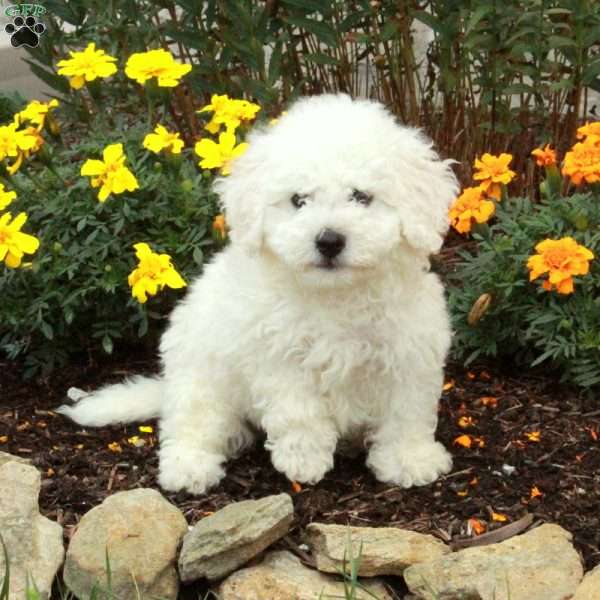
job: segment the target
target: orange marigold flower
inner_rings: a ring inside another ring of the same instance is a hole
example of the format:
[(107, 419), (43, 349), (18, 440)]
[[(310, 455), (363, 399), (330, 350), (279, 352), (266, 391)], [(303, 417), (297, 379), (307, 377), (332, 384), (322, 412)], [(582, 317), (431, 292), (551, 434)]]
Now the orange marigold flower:
[(455, 200), (450, 209), (449, 216), (452, 225), (459, 233), (465, 233), (470, 232), (473, 222), (483, 223), (488, 221), (495, 211), (495, 206), (493, 201), (486, 199), (484, 188), (481, 186), (465, 188), (460, 196)]
[(217, 214), (214, 219), (212, 226), (213, 230), (218, 233), (219, 236), (224, 240), (226, 236), (226, 223), (225, 218), (223, 214)]
[(474, 179), (481, 181), (481, 186), (487, 191), (488, 195), (499, 200), (501, 189), (501, 185), (507, 185), (516, 176), (515, 172), (509, 169), (509, 165), (513, 158), (511, 154), (501, 153), (498, 157), (489, 153), (484, 153), (480, 159), (476, 157), (474, 164), (476, 171), (473, 176)]
[(595, 121), (597, 122), (588, 123), (584, 126), (578, 128), (577, 133), (577, 138), (582, 139), (586, 138), (593, 143), (597, 143), (600, 139), (600, 121)]
[(600, 181), (600, 142), (600, 137), (594, 136), (589, 136), (583, 142), (577, 143), (566, 153), (562, 169), (562, 174), (570, 177), (573, 184), (579, 185), (583, 182), (590, 183), (594, 183)]
[(530, 271), (530, 282), (544, 274), (548, 273), (548, 279), (544, 280), (543, 286), (548, 292), (553, 289), (562, 294), (570, 294), (574, 291), (573, 275), (586, 275), (589, 270), (589, 262), (594, 258), (594, 254), (587, 248), (578, 244), (572, 237), (566, 237), (559, 240), (546, 239), (535, 246), (537, 254), (532, 256), (528, 259), (527, 266)]
[(556, 163), (556, 151), (548, 144), (543, 148), (537, 148), (532, 151), (531, 155), (535, 157), (536, 163), (539, 167), (545, 167), (554, 166)]

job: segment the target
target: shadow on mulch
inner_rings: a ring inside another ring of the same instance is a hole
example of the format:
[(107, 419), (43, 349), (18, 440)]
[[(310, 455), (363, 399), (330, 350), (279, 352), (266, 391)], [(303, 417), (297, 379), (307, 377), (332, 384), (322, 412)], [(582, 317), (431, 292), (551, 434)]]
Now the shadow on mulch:
[[(297, 521), (285, 547), (299, 545), (301, 528), (312, 521), (369, 526), (395, 526), (434, 534), (446, 540), (460, 534), (470, 535), (474, 524), (493, 530), (530, 512), (539, 520), (557, 523), (569, 530), (588, 570), (600, 562), (600, 407), (596, 401), (579, 397), (575, 390), (560, 386), (551, 376), (538, 377), (495, 372), (487, 367), (467, 371), (453, 364), (448, 368), (446, 389), (441, 400), (438, 437), (454, 454), (454, 471), (431, 485), (405, 490), (377, 482), (364, 465), (364, 457), (336, 456), (335, 468), (319, 484), (294, 490), (291, 483), (273, 469), (267, 452), (259, 446), (229, 464), (224, 482), (205, 496), (195, 497), (185, 493), (164, 494), (183, 511), (190, 524), (231, 502), (285, 492), (293, 496)], [(22, 382), (17, 365), (0, 361), (0, 449), (29, 459), (42, 471), (41, 512), (64, 526), (67, 540), (82, 515), (112, 493), (139, 487), (157, 487), (156, 423), (152, 433), (140, 432), (137, 424), (96, 429), (79, 427), (51, 410), (61, 404), (68, 386), (90, 389), (137, 372), (151, 372), (157, 369), (156, 362), (143, 356), (99, 365), (75, 365), (40, 382)], [(469, 449), (456, 444), (454, 440), (465, 433), (476, 439)], [(137, 435), (144, 443), (138, 447), (127, 440)], [(494, 521), (492, 513), (506, 515), (507, 522)], [(534, 487), (542, 494), (532, 498)], [(203, 590), (194, 587), (193, 597)]]

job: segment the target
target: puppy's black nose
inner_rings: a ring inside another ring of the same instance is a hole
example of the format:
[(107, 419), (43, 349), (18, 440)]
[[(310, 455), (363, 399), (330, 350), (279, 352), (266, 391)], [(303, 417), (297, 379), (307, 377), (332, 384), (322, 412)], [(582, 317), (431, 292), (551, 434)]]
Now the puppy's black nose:
[(346, 239), (345, 236), (330, 229), (325, 229), (316, 237), (316, 246), (320, 253), (327, 258), (331, 259), (339, 255), (344, 248)]

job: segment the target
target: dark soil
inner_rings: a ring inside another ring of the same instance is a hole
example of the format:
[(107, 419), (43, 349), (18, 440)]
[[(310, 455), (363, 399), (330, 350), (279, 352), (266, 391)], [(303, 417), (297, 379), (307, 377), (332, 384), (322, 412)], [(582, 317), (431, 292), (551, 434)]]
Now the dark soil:
[[(426, 487), (405, 490), (377, 482), (364, 465), (364, 457), (337, 456), (335, 468), (318, 485), (296, 487), (273, 469), (268, 454), (260, 445), (229, 465), (226, 479), (206, 496), (196, 497), (183, 493), (165, 495), (183, 511), (190, 525), (231, 502), (285, 492), (292, 494), (298, 521), (287, 540), (281, 543), (293, 549), (301, 542), (301, 528), (312, 520), (367, 526), (395, 526), (438, 535), (447, 541), (472, 534), (477, 524), (491, 531), (530, 513), (537, 519), (560, 524), (573, 534), (574, 543), (588, 570), (600, 562), (600, 410), (596, 399), (579, 396), (575, 390), (562, 387), (551, 376), (512, 375), (481, 367), (467, 370), (451, 365), (448, 370), (446, 390), (441, 398), (438, 437), (455, 454), (453, 473)], [(69, 386), (91, 389), (135, 372), (152, 372), (158, 368), (152, 359), (130, 357), (103, 364), (77, 364), (42, 381), (23, 382), (16, 364), (0, 361), (0, 450), (28, 458), (42, 471), (41, 512), (63, 525), (68, 539), (83, 514), (113, 492), (140, 487), (157, 487), (156, 423), (142, 423), (154, 427), (154, 433), (139, 432), (138, 424), (94, 429), (81, 427), (51, 411), (61, 403)], [(470, 448), (459, 447), (453, 440), (465, 433), (482, 439)], [(474, 424), (463, 429), (459, 425), (459, 417), (472, 417)], [(127, 440), (135, 435), (144, 440), (144, 446), (134, 446)], [(506, 515), (507, 522), (494, 521), (492, 512)], [(539, 431), (539, 441), (531, 441), (526, 434)], [(109, 450), (110, 443), (117, 442), (121, 451)], [(535, 486), (542, 496), (531, 498)], [(201, 590), (196, 586), (193, 597)]]

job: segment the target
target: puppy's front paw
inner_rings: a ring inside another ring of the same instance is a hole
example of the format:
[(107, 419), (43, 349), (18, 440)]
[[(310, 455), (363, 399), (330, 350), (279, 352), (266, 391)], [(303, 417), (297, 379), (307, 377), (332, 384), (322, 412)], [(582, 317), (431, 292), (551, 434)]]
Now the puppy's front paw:
[(387, 445), (374, 445), (369, 452), (367, 464), (379, 481), (395, 484), (404, 488), (425, 485), (435, 481), (439, 476), (449, 472), (452, 467), (452, 458), (445, 448), (438, 442), (433, 441), (425, 443), (398, 443)]
[(273, 466), (291, 481), (314, 484), (321, 480), (324, 476), (333, 466), (333, 453), (334, 447), (330, 449), (325, 445), (314, 438), (300, 433), (292, 434), (290, 433), (273, 442), (267, 442), (266, 446), (271, 452), (271, 458)]
[(159, 483), (162, 488), (169, 491), (185, 490), (196, 495), (204, 494), (208, 489), (216, 485), (226, 475), (222, 465), (225, 460), (223, 456), (192, 447), (181, 445), (175, 445), (160, 449), (159, 458)]

